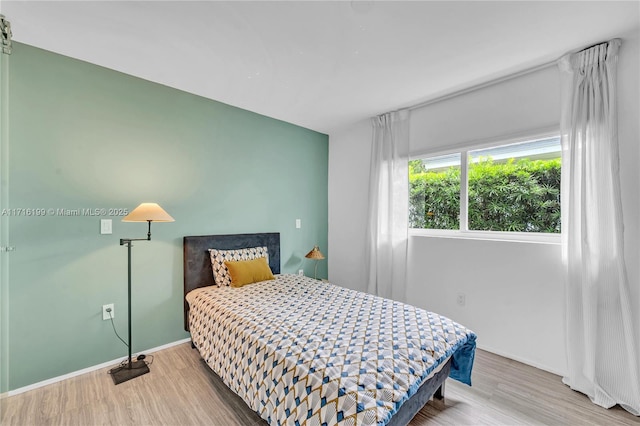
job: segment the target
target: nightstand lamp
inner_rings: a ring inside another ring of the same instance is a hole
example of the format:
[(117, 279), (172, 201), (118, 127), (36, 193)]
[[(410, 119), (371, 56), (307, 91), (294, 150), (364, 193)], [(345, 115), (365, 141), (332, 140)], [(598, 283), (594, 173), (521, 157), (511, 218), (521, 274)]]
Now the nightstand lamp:
[(315, 260), (315, 264), (314, 279), (317, 279), (317, 271), (318, 261), (320, 260), (324, 260), (325, 258), (321, 251), (320, 251), (318, 246), (316, 245), (310, 252), (305, 255), (306, 258)]

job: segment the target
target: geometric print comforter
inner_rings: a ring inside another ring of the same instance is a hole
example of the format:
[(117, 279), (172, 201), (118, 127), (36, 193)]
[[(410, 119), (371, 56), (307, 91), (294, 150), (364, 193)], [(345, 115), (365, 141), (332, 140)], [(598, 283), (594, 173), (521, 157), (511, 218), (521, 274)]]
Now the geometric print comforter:
[(451, 376), (469, 384), (476, 337), (473, 332), (445, 317), (405, 304), (297, 275), (277, 275), (276, 279), (248, 285), (238, 288), (213, 286), (195, 289), (186, 296), (189, 306), (189, 324), (192, 340), (209, 367), (256, 412), (271, 425), (384, 425), (406, 400), (412, 396), (433, 370), (450, 356), (454, 357)]

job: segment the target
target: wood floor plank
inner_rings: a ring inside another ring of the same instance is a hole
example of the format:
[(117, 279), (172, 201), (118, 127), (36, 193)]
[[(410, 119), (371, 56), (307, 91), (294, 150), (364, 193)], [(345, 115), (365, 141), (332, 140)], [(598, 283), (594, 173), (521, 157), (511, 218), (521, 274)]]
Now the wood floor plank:
[[(187, 343), (154, 353), (150, 373), (116, 386), (105, 369), (89, 373), (25, 393), (0, 400), (0, 425), (5, 426), (20, 426), (61, 425), (70, 426), (115, 425), (161, 425), (262, 426), (267, 424), (237, 396), (230, 391), (218, 376), (213, 373), (200, 358), (198, 353)], [(478, 349), (473, 374), (473, 388), (449, 379), (446, 389), (445, 399), (430, 401), (411, 422), (410, 426), (455, 425), (640, 425), (640, 419), (617, 407), (607, 410), (593, 404), (585, 396), (566, 387), (558, 376)]]

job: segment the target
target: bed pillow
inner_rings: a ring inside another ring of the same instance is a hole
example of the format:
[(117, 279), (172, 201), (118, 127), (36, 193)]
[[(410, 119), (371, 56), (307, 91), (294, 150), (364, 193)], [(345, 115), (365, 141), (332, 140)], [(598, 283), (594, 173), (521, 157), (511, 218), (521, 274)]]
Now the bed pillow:
[(262, 257), (265, 258), (268, 265), (268, 251), (267, 247), (252, 247), (243, 249), (231, 250), (210, 249), (209, 251), (214, 281), (219, 286), (229, 286), (231, 282), (227, 266), (223, 263), (226, 261), (232, 261), (251, 260)]
[(225, 265), (228, 269), (229, 275), (231, 279), (231, 287), (239, 287), (257, 282), (275, 279), (265, 257), (260, 257), (252, 260), (236, 261), (224, 261)]

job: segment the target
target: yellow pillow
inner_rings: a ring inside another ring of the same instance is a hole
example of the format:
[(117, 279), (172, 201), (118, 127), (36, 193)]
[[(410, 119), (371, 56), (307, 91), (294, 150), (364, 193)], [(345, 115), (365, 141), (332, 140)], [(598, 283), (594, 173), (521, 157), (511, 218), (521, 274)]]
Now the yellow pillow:
[(231, 279), (231, 287), (239, 287), (256, 282), (275, 279), (265, 257), (261, 257), (252, 260), (238, 261), (226, 261), (223, 263), (227, 266)]

